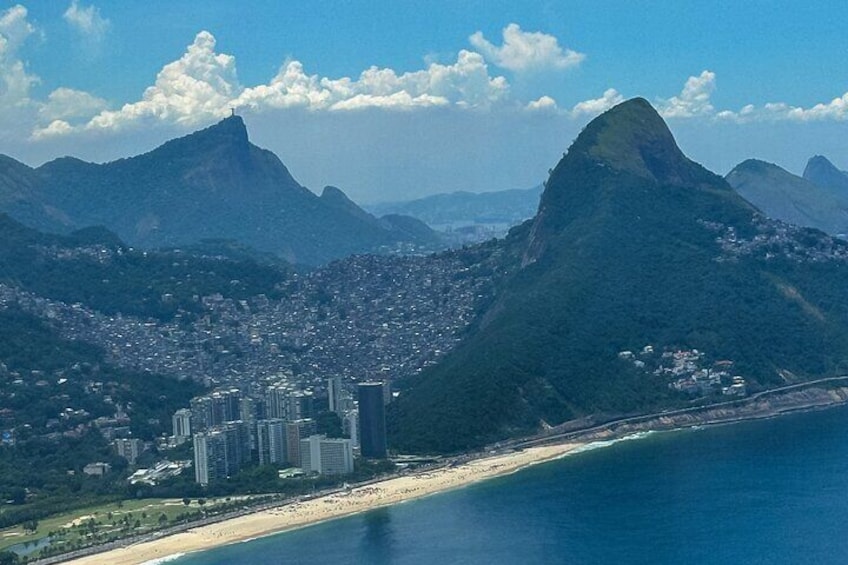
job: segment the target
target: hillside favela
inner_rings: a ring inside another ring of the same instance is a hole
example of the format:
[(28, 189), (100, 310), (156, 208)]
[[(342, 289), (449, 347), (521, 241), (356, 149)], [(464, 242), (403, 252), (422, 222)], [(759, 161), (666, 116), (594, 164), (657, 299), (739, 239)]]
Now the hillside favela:
[(846, 5), (728, 4), (552, 2), (527, 5), (435, 2), (427, 7), (400, 2), (227, 2), (135, 3), (33, 0), (0, 8), (0, 564), (187, 565), (275, 563), (476, 564), (846, 563), (848, 556), (848, 239), (848, 121)]

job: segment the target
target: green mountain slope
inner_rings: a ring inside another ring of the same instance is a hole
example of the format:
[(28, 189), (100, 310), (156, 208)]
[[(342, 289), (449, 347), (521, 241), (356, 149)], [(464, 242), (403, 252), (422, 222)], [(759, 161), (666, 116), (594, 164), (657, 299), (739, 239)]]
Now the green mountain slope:
[[(205, 388), (195, 382), (116, 368), (105, 362), (103, 351), (84, 343), (64, 340), (44, 322), (12, 305), (0, 305), (0, 412), (3, 416), (3, 430), (14, 430), (14, 445), (0, 445), (0, 495), (5, 501), (18, 499), (14, 504), (4, 504), (0, 514), (0, 528), (31, 519), (39, 519), (72, 508), (95, 504), (120, 497), (127, 485), (121, 472), (92, 480), (81, 471), (91, 461), (104, 461), (121, 471), (126, 468), (126, 461), (116, 456), (110, 442), (94, 427), (87, 424), (94, 418), (114, 418), (117, 405), (125, 408), (131, 417), (130, 428), (133, 436), (150, 442), (170, 430), (171, 415), (195, 396), (204, 392)], [(93, 389), (101, 390), (104, 394), (92, 394)]]
[(128, 249), (111, 233), (101, 228), (87, 228), (65, 236), (39, 233), (0, 213), (0, 282), (45, 297), (72, 303), (78, 302), (107, 314), (121, 313), (126, 315), (170, 319), (179, 311), (190, 313), (201, 309), (197, 297), (218, 293), (226, 297), (243, 298), (262, 293), (273, 297), (277, 292), (277, 285), (288, 277), (287, 267), (262, 265), (247, 257), (236, 260), (217, 257), (199, 257), (177, 250), (157, 252), (145, 252)]
[(5, 213), (28, 225), (43, 230), (60, 232), (68, 230), (71, 223), (69, 218), (59, 210), (47, 204), (43, 193), (41, 180), (35, 170), (5, 155), (0, 155), (0, 211)]
[[(645, 100), (635, 99), (613, 108), (589, 124), (548, 178), (537, 217), (524, 229), (516, 230), (505, 244), (523, 246), (523, 268), (504, 285), (498, 299), (482, 319), (479, 330), (436, 367), (419, 376), (393, 407), (389, 423), (394, 445), (402, 450), (455, 451), (587, 415), (635, 414), (689, 402), (693, 397), (674, 388), (675, 376), (655, 368), (677, 355), (700, 355), (703, 363), (722, 363), (746, 381), (749, 391), (795, 379), (844, 371), (848, 357), (848, 275), (845, 245), (820, 233), (768, 223), (721, 178), (683, 156), (664, 122)], [(632, 361), (633, 352), (646, 351), (645, 360)]]

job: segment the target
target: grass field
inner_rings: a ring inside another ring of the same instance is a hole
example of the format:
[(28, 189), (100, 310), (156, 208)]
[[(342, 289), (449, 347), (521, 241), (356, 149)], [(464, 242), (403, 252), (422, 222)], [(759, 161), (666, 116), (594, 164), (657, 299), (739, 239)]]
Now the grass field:
[[(14, 547), (16, 552), (21, 553), (20, 544), (30, 544), (32, 550), (36, 550), (47, 543), (57, 550), (60, 546), (67, 551), (92, 544), (144, 533), (183, 521), (191, 514), (197, 517), (201, 514), (237, 504), (251, 498), (242, 496), (216, 499), (191, 499), (187, 504), (181, 499), (152, 499), (130, 500), (91, 507), (55, 516), (38, 522), (36, 531), (29, 531), (20, 526), (0, 530), (0, 552)], [(23, 553), (27, 553), (27, 549), (23, 547)]]

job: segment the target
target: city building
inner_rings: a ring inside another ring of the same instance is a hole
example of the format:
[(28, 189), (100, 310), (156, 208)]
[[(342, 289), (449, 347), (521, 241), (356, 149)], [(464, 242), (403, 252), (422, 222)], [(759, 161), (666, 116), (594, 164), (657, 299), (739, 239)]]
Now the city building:
[(295, 391), (289, 394), (287, 401), (287, 419), (291, 421), (302, 420), (314, 417), (314, 404), (313, 393), (309, 391)]
[(284, 383), (280, 383), (268, 387), (265, 394), (266, 417), (269, 419), (286, 419), (288, 406), (287, 403), (288, 396), (291, 391), (290, 386)]
[(384, 388), (382, 382), (363, 382), (358, 385), (358, 402), (360, 447), (361, 455), (367, 458), (384, 459), (387, 455), (387, 447), (384, 396)]
[(249, 450), (254, 453), (257, 449), (256, 424), (258, 420), (264, 419), (264, 401), (255, 399), (250, 397), (243, 397), (240, 402), (240, 419), (247, 424), (249, 436)]
[(256, 445), (259, 464), (263, 465), (270, 464), (284, 464), (287, 460), (286, 437), (286, 421), (282, 419), (271, 419), (267, 420), (259, 420), (256, 424)]
[(234, 475), (243, 466), (251, 462), (250, 435), (250, 429), (248, 424), (240, 420), (227, 422), (222, 427), (227, 437), (228, 461), (228, 476)]
[(359, 419), (359, 414), (358, 410), (350, 410), (345, 413), (342, 422), (343, 432), (349, 437), (354, 448), (360, 448)]
[(107, 463), (103, 462), (93, 462), (84, 466), (83, 473), (90, 476), (103, 476), (111, 471), (111, 465)]
[(173, 435), (177, 444), (181, 444), (191, 438), (191, 419), (192, 413), (190, 409), (184, 409), (177, 410), (172, 417), (172, 423)]
[(241, 401), (242, 397), (241, 392), (237, 389), (234, 388), (226, 390), (216, 391), (210, 395), (213, 401), (214, 419), (214, 426), (226, 422), (237, 421), (241, 419)]
[(387, 377), (382, 378), (383, 390), (383, 400), (385, 405), (389, 404), (393, 401), (392, 386), (392, 381)]
[(329, 439), (324, 435), (313, 435), (300, 441), (301, 463), (300, 467), (307, 473), (316, 473), (320, 475), (342, 475), (352, 473), (354, 469), (352, 446), (349, 439)]
[(190, 421), (190, 430), (195, 433), (204, 431), (214, 425), (214, 418), (213, 403), (211, 398), (206, 396), (192, 398), (190, 401), (190, 410), (191, 414)]
[(301, 440), (315, 434), (316, 432), (316, 424), (314, 420), (310, 419), (303, 419), (299, 420), (286, 422), (286, 459), (289, 464), (298, 467), (301, 465), (301, 455), (300, 450), (301, 444)]
[(329, 411), (333, 412), (341, 416), (343, 415), (342, 406), (341, 408), (343, 390), (342, 387), (342, 378), (337, 376), (329, 378), (327, 383), (328, 397), (328, 403)]
[(206, 431), (194, 434), (194, 461), (196, 482), (205, 485), (212, 480), (229, 477), (237, 473), (250, 459), (248, 426), (243, 421), (232, 421), (219, 426), (214, 426)]
[(121, 438), (113, 440), (113, 443), (119, 456), (127, 459), (130, 465), (134, 465), (143, 448), (143, 443), (141, 439), (135, 438)]
[(196, 482), (202, 485), (207, 485), (210, 481), (226, 475), (225, 439), (218, 431), (196, 432), (193, 437), (195, 478)]
[(208, 395), (194, 398), (190, 400), (191, 414), (191, 431), (203, 431), (230, 421), (238, 421), (241, 417), (241, 392), (236, 388), (225, 390), (218, 390)]

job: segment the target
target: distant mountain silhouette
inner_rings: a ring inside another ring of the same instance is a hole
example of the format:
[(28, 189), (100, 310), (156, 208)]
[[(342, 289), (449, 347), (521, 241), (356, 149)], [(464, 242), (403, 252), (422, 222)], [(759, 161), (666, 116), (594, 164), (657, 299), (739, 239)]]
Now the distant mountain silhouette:
[(837, 169), (826, 157), (818, 155), (809, 159), (807, 164), (803, 173), (803, 177), (807, 180), (843, 199), (848, 201), (848, 173)]
[[(774, 164), (751, 159), (737, 165), (726, 177), (727, 181), (740, 195), (763, 211), (767, 216), (801, 226), (812, 227), (833, 234), (848, 234), (848, 189), (842, 192), (824, 188), (808, 179), (796, 176)], [(818, 165), (808, 165), (808, 170), (823, 170)], [(809, 160), (811, 164), (818, 159), (826, 159), (820, 157)], [(813, 172), (812, 177), (818, 176)], [(837, 175), (842, 173), (836, 170)]]
[[(343, 196), (320, 198), (296, 182), (282, 162), (272, 153), (250, 144), (245, 124), (239, 116), (232, 116), (208, 128), (168, 142), (146, 154), (99, 165), (67, 157), (52, 161), (34, 170), (6, 165), (9, 179), (16, 173), (19, 182), (7, 182), (22, 193), (29, 184), (33, 185), (29, 207), (37, 210), (41, 201), (64, 226), (102, 225), (114, 231), (129, 244), (146, 248), (186, 245), (209, 239), (234, 240), (263, 252), (271, 252), (292, 262), (317, 264), (354, 253), (390, 251), (400, 245), (434, 245), (437, 240), (433, 233), (418, 233), (414, 238), (408, 233), (388, 229)], [(16, 208), (0, 208), (22, 221), (46, 228), (46, 222), (31, 220)], [(347, 203), (341, 207), (338, 202), (343, 197)]]
[(462, 191), (432, 195), (418, 199), (399, 202), (386, 202), (369, 205), (364, 207), (377, 215), (392, 214), (401, 214), (417, 218), (430, 226), (461, 226), (475, 223), (486, 224), (501, 224), (514, 225), (534, 216), (537, 210), (542, 189), (540, 185), (530, 189), (516, 189), (478, 193)]
[(35, 170), (5, 155), (0, 155), (0, 210), (34, 228), (50, 231), (67, 231), (71, 225), (70, 219), (61, 211), (47, 204), (43, 190), (41, 179)]

